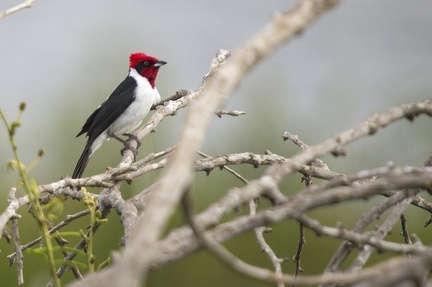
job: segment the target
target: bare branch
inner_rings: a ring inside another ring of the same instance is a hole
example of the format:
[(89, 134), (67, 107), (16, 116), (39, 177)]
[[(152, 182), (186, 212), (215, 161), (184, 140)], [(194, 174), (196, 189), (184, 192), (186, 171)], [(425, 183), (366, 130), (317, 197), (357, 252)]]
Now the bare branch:
[[(271, 261), (271, 262), (274, 267), (276, 276), (281, 277), (283, 273), (282, 270), (281, 264), (284, 260), (285, 259), (278, 258), (276, 254), (271, 247), (266, 241), (264, 237), (264, 232), (269, 231), (267, 230), (271, 229), (264, 226), (261, 226), (254, 229), (255, 235), (257, 239), (257, 241), (263, 252), (268, 256)], [(251, 217), (256, 215), (256, 204), (255, 200), (250, 200), (249, 203), (250, 213)], [(277, 286), (279, 287), (283, 287), (286, 285), (282, 282), (277, 282)]]
[(20, 198), (16, 198), (15, 193), (16, 195), (16, 188), (11, 188), (9, 195), (8, 205), (4, 212), (0, 215), (0, 233), (3, 234), (5, 226), (10, 219), (16, 215), (16, 211), (22, 206), (29, 203), (28, 197), (24, 196)]
[(284, 177), (300, 169), (302, 165), (306, 164), (314, 160), (314, 159), (327, 153), (331, 153), (336, 156), (345, 154), (343, 146), (353, 141), (365, 136), (375, 134), (379, 129), (384, 127), (391, 123), (404, 118), (413, 119), (417, 116), (424, 114), (432, 116), (432, 100), (428, 99), (417, 103), (400, 105), (389, 109), (383, 112), (374, 114), (364, 121), (356, 126), (338, 134), (335, 136), (317, 145), (311, 147), (291, 158), (288, 162), (278, 165), (274, 165), (267, 171), (267, 175), (273, 178), (277, 184), (283, 177)]
[(294, 256), (293, 257), (294, 263), (295, 261), (295, 266), (294, 277), (298, 277), (299, 275), (303, 270), (301, 267), (301, 255), (304, 247), (306, 243), (304, 232), (304, 228), (303, 224), (300, 223), (299, 226), (299, 234), (298, 247), (296, 252)]
[(31, 6), (34, 1), (35, 0), (27, 0), (23, 2), (22, 3), (15, 6), (2, 12), (0, 12), (0, 19), (2, 19), (15, 13), (19, 11), (27, 8), (31, 8)]
[[(364, 231), (366, 227), (370, 225), (373, 221), (378, 219), (385, 211), (392, 207), (397, 203), (412, 195), (406, 194), (402, 192), (398, 192), (393, 195), (387, 200), (371, 209), (368, 213), (363, 214), (352, 230), (353, 232), (357, 232), (359, 233)], [(349, 241), (345, 241), (334, 254), (333, 257), (327, 266), (324, 272), (335, 272), (339, 271), (340, 266), (349, 254), (354, 248), (354, 245)]]
[[(380, 239), (384, 238), (388, 234), (399, 219), (403, 213), (410, 204), (413, 199), (410, 197), (405, 199), (395, 207), (389, 216), (383, 224), (375, 231), (373, 236)], [(350, 272), (355, 272), (359, 271), (363, 267), (370, 256), (371, 256), (373, 249), (370, 245), (366, 245), (359, 253), (354, 260), (349, 269)], [(416, 190), (413, 194), (420, 191)], [(411, 190), (409, 194), (413, 193)]]
[[(214, 254), (217, 258), (228, 266), (237, 271), (252, 278), (259, 279), (265, 281), (276, 282), (280, 286), (284, 286), (282, 279), (282, 272), (280, 267), (280, 263), (271, 248), (266, 244), (264, 239), (261, 240), (260, 245), (266, 247), (266, 253), (271, 255), (273, 263), (276, 269), (275, 274), (268, 270), (251, 265), (244, 262), (230, 252), (211, 237), (207, 235), (201, 227), (197, 225), (193, 217), (192, 204), (189, 194), (189, 192), (185, 192), (182, 204), (185, 214), (186, 219), (195, 235), (202, 244)], [(259, 231), (261, 227), (254, 229)]]
[(402, 231), (402, 235), (406, 244), (412, 244), (412, 242), (410, 238), (409, 231), (408, 233), (407, 219), (405, 214), (403, 214), (400, 216)]
[(15, 250), (16, 250), (16, 256), (18, 279), (18, 285), (20, 285), (24, 284), (23, 263), (23, 254), (21, 248), (21, 244), (18, 225), (18, 220), (17, 218), (13, 218), (11, 219), (12, 227), (12, 232)]
[(238, 116), (246, 114), (247, 113), (243, 111), (233, 110), (221, 110), (217, 112), (216, 113), (216, 114), (220, 119), (222, 116), (223, 115)]
[[(216, 257), (229, 266), (238, 271), (250, 277), (268, 282), (304, 285), (316, 285), (331, 284), (335, 283), (340, 284), (350, 284), (358, 282), (362, 280), (367, 280), (383, 282), (387, 283), (385, 286), (393, 286), (388, 284), (388, 280), (383, 281), (382, 274), (401, 267), (405, 268), (407, 263), (406, 259), (398, 260), (389, 260), (383, 264), (377, 265), (371, 268), (355, 273), (346, 273), (326, 274), (318, 276), (307, 276), (296, 278), (285, 274), (281, 275), (275, 274), (268, 270), (247, 264), (233, 255), (223, 247), (211, 236), (204, 232), (203, 228), (198, 226), (194, 220), (191, 210), (192, 210), (190, 199), (184, 199), (183, 204), (187, 219), (195, 235)], [(401, 277), (419, 281), (423, 281), (427, 272), (432, 265), (432, 249), (428, 252), (416, 257), (416, 261), (421, 260), (421, 269), (415, 268), (415, 272), (411, 273), (413, 268), (408, 272), (404, 272), (395, 276), (389, 280), (392, 282), (399, 282)], [(357, 286), (382, 286), (384, 285), (364, 285), (361, 283)], [(412, 263), (412, 259), (408, 262)], [(305, 218), (303, 215), (301, 218)]]
[[(285, 131), (283, 135), (283, 139), (284, 141), (289, 140), (291, 141), (298, 146), (303, 150), (305, 150), (309, 148), (309, 146), (300, 139), (298, 135), (295, 135)], [(329, 170), (328, 165), (323, 161), (319, 158), (315, 158), (317, 159), (314, 159), (314, 163), (318, 166), (323, 168), (327, 170)]]
[[(227, 239), (260, 226), (263, 226), (289, 219), (299, 220), (304, 225), (319, 234), (347, 240), (361, 246), (368, 244), (382, 250), (403, 253), (423, 253), (428, 247), (388, 242), (371, 237), (367, 234), (362, 234), (338, 228), (323, 227), (316, 221), (308, 220), (300, 216), (309, 210), (319, 207), (362, 198), (367, 198), (375, 194), (379, 194), (385, 189), (403, 189), (409, 185), (418, 186), (428, 186), (432, 173), (431, 168), (423, 168), (423, 172), (415, 171), (403, 177), (399, 177), (400, 172), (389, 169), (389, 174), (385, 175), (373, 182), (367, 182), (363, 185), (354, 187), (342, 186), (321, 193), (319, 187), (315, 193), (305, 190), (298, 193), (285, 203), (274, 207), (267, 212), (259, 212), (255, 217), (240, 217), (232, 222), (218, 225), (211, 233), (211, 237), (219, 241)], [(261, 189), (253, 189), (237, 188), (231, 190), (225, 197), (211, 205), (208, 209), (196, 216), (197, 224), (203, 227), (214, 226), (224, 214), (259, 196)], [(181, 228), (171, 232), (161, 243), (157, 258), (152, 261), (153, 267), (165, 264), (199, 248), (191, 237), (191, 230), (187, 228)], [(401, 197), (396, 197), (392, 200), (400, 201), (407, 196), (401, 193)], [(395, 201), (389, 201), (388, 204), (394, 204)]]

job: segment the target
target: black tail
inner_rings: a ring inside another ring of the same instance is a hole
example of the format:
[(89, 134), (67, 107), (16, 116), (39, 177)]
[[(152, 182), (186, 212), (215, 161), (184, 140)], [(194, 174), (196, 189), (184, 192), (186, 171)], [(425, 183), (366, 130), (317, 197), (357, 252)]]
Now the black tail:
[(85, 147), (83, 152), (80, 157), (72, 175), (72, 178), (80, 178), (82, 175), (89, 160), (91, 153), (91, 144), (87, 144)]

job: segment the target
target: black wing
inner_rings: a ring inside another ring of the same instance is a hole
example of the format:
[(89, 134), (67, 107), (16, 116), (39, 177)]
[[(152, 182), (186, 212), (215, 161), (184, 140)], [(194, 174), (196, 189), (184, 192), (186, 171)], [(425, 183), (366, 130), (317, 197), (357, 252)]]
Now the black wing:
[(77, 137), (87, 132), (88, 139), (88, 143), (91, 143), (104, 131), (127, 109), (134, 99), (134, 92), (137, 85), (135, 79), (131, 77), (127, 77), (113, 92), (107, 100), (101, 104), (101, 106), (92, 113), (86, 121)]

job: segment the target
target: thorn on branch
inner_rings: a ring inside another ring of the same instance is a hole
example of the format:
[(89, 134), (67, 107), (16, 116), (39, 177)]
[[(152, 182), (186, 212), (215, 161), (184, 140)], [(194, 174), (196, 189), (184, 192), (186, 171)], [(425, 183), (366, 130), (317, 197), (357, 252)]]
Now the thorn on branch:
[(405, 118), (411, 122), (413, 122), (415, 118), (417, 115), (417, 114), (414, 110), (410, 109), (412, 110), (407, 110), (405, 113)]
[(374, 123), (370, 123), (369, 126), (369, 135), (373, 135), (374, 134), (378, 131), (379, 127), (379, 126)]
[[(205, 168), (204, 170), (206, 174), (206, 176), (209, 176), (211, 172), (213, 169), (214, 168)], [(219, 168), (222, 169), (223, 169), (223, 165), (222, 167)]]
[(346, 156), (347, 154), (346, 150), (341, 146), (339, 144), (338, 146), (334, 148), (331, 152), (332, 155), (336, 157), (342, 156)]
[(432, 216), (425, 222), (424, 227), (428, 227), (432, 222)]
[(124, 179), (128, 185), (131, 185), (134, 179), (133, 177), (128, 174), (125, 174), (124, 177)]

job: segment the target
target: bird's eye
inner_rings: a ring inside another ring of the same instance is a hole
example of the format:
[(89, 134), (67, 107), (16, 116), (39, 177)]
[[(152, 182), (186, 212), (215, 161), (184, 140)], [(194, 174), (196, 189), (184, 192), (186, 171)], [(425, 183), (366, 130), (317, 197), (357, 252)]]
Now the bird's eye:
[(150, 62), (149, 61), (145, 61), (143, 62), (144, 66), (148, 67), (150, 64)]

